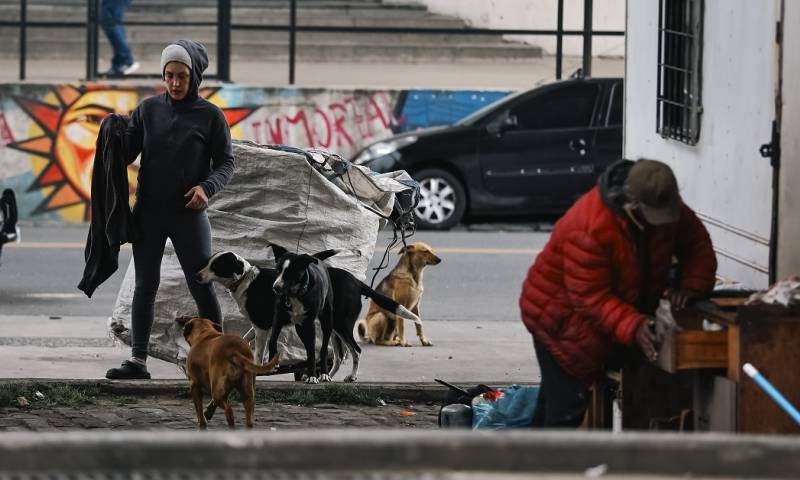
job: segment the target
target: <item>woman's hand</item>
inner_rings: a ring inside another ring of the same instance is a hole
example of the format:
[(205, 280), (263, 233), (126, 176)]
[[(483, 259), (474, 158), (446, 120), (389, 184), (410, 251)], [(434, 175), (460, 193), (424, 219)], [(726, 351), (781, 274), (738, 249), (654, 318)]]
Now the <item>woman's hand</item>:
[(190, 198), (189, 202), (184, 207), (195, 210), (202, 210), (208, 207), (208, 198), (203, 188), (198, 185), (189, 190), (184, 196), (184, 198)]

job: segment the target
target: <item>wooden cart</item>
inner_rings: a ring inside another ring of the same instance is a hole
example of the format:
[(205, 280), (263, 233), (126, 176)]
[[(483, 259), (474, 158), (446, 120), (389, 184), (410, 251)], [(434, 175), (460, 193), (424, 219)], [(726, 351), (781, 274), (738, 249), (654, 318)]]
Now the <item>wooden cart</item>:
[[(751, 363), (779, 389), (790, 402), (800, 407), (800, 312), (769, 305), (745, 306), (743, 298), (716, 298), (675, 313), (676, 322), (684, 329), (664, 338), (660, 346), (659, 359), (656, 363), (635, 362), (623, 367), (619, 389), (616, 395), (621, 396), (623, 429), (666, 429), (760, 433), (800, 433), (800, 427), (742, 371), (743, 363)], [(589, 428), (610, 428), (609, 389), (597, 384), (588, 418)], [(718, 324), (722, 330), (709, 331), (702, 326), (704, 320)]]

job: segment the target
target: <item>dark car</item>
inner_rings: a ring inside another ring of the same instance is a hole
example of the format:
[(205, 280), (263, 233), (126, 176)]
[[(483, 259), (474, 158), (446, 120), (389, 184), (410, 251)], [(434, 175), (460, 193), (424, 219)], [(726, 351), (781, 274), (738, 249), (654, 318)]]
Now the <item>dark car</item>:
[(472, 114), (452, 125), (425, 129), (394, 136), (367, 146), (353, 157), (353, 162), (379, 172), (404, 169), (421, 184), (421, 199), (415, 212), (419, 228), (447, 229), (459, 223), (464, 216), (518, 215), (562, 213), (581, 195), (595, 185), (597, 177), (611, 163), (622, 156), (623, 82), (621, 78), (580, 78), (557, 82), (510, 95)]

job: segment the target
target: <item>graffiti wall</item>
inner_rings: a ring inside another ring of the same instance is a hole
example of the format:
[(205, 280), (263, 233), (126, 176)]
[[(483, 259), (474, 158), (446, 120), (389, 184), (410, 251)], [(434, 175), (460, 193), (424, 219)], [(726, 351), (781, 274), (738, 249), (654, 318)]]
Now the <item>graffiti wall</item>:
[[(147, 96), (163, 94), (161, 87), (99, 84), (52, 85), (0, 84), (0, 190), (11, 187), (17, 195), (21, 220), (88, 221), (94, 149), (100, 123), (105, 115), (114, 112), (128, 114)], [(259, 143), (325, 148), (348, 159), (366, 145), (395, 133), (451, 123), (508, 94), (503, 91), (361, 90), (340, 90), (269, 88), (226, 85), (202, 89), (201, 95), (222, 109), (230, 126), (233, 138), (250, 140)], [(135, 193), (138, 168), (135, 162), (128, 171), (131, 201)]]

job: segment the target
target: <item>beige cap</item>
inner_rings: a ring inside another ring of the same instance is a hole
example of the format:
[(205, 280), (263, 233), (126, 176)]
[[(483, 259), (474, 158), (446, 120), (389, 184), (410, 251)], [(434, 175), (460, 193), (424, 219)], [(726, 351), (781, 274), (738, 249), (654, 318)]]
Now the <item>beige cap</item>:
[(625, 192), (629, 200), (638, 204), (638, 208), (647, 222), (653, 225), (659, 225), (677, 222), (680, 216), (680, 211), (682, 203), (676, 179), (670, 167), (666, 164), (657, 160), (640, 159), (631, 167), (624, 185)]

